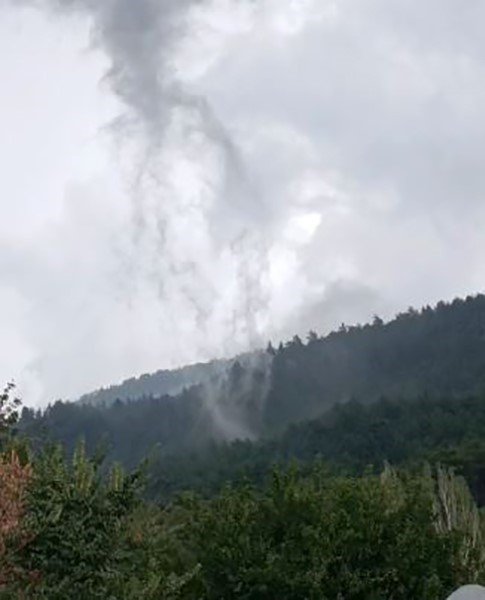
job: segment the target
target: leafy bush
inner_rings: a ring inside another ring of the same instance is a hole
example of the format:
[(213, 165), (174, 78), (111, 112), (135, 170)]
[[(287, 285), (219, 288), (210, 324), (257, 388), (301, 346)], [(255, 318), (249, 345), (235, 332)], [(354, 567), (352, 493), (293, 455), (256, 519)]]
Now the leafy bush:
[(229, 489), (210, 503), (194, 503), (189, 539), (196, 542), (196, 552), (201, 565), (200, 582), (202, 589), (204, 598), (285, 599), (399, 599), (419, 598), (425, 600), (442, 599), (459, 584), (481, 576), (483, 566), (481, 533), (470, 529), (465, 518), (443, 522), (443, 514), (459, 497), (467, 497), (472, 511), (473, 504), (464, 486), (450, 475), (447, 504), (439, 505), (436, 478), (400, 476), (388, 469), (382, 477), (371, 477), (330, 479), (317, 473), (303, 479), (295, 473), (276, 473), (270, 488), (262, 496), (250, 488)]

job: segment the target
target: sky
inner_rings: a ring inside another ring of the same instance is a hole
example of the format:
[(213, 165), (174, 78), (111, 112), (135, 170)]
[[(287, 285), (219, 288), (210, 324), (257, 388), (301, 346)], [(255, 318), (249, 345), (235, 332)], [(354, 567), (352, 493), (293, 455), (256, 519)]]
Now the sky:
[(42, 406), (59, 398), (74, 399), (85, 392), (142, 373), (233, 354), (313, 330), (323, 334), (344, 323), (366, 322), (376, 314), (386, 318), (406, 309), (483, 291), (485, 278), (485, 170), (482, 166), (485, 135), (485, 41), (480, 28), (485, 19), (484, 2), (445, 0), (175, 0), (0, 0), (0, 382), (15, 379), (26, 405)]

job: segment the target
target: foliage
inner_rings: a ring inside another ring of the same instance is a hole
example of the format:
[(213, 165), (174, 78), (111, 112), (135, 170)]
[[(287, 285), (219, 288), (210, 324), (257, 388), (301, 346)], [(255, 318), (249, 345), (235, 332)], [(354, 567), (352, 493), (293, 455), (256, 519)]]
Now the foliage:
[(380, 476), (369, 474), (358, 477), (333, 477), (322, 467), (302, 474), (296, 468), (274, 472), (269, 487), (261, 489), (248, 485), (227, 488), (209, 501), (187, 494), (165, 508), (146, 504), (137, 499), (137, 474), (125, 475), (116, 467), (105, 481), (100, 476), (97, 462), (87, 458), (81, 445), (68, 463), (58, 447), (45, 452), (26, 467), (24, 495), (13, 527), (24, 535), (22, 543), (9, 547), (10, 570), (0, 591), (0, 597), (64, 600), (110, 599), (130, 600), (134, 598), (181, 600), (304, 598), (322, 600), (340, 598), (348, 600), (409, 599), (440, 600), (461, 583), (484, 581), (485, 549), (482, 519), (463, 482), (446, 469), (415, 474), (387, 469)]
[[(381, 599), (406, 600), (410, 598), (441, 599), (463, 581), (480, 579), (483, 569), (483, 553), (469, 551), (470, 530), (456, 522), (443, 529), (441, 525), (441, 513), (436, 504), (435, 478), (401, 476), (389, 469), (382, 477), (372, 476), (330, 479), (317, 471), (306, 477), (299, 476), (294, 472), (275, 472), (270, 488), (261, 494), (250, 487), (228, 489), (209, 503), (196, 503), (192, 508), (192, 521), (185, 535), (194, 543), (201, 567), (200, 588), (192, 597), (262, 599)], [(466, 490), (450, 476), (454, 486), (451, 496), (458, 491), (466, 495)], [(477, 539), (483, 544), (480, 531)]]
[(0, 591), (14, 578), (19, 575), (13, 563), (13, 557), (24, 545), (28, 540), (28, 536), (21, 526), (26, 507), (25, 505), (27, 489), (32, 477), (32, 472), (30, 464), (22, 464), (18, 456), (13, 450), (0, 456)]
[(151, 496), (169, 499), (180, 490), (196, 490), (207, 496), (214, 494), (228, 481), (239, 483), (247, 479), (259, 485), (263, 485), (274, 465), (287, 465), (294, 460), (306, 468), (323, 459), (331, 470), (340, 473), (362, 473), (370, 467), (376, 472), (380, 471), (387, 460), (396, 465), (421, 466), (423, 462), (438, 463), (453, 467), (466, 478), (479, 505), (485, 504), (485, 398), (481, 396), (460, 398), (433, 398), (423, 396), (409, 401), (382, 399), (372, 404), (366, 405), (354, 401), (337, 405), (325, 413), (321, 418), (293, 425), (281, 436), (257, 442), (237, 441), (230, 444), (213, 444), (197, 452), (161, 457), (152, 463), (148, 490)]
[(165, 528), (160, 512), (141, 503), (138, 496), (140, 472), (125, 475), (119, 466), (114, 466), (107, 478), (101, 477), (99, 461), (87, 457), (81, 443), (70, 461), (65, 459), (62, 449), (58, 446), (50, 448), (34, 458), (27, 471), (29, 477), (23, 491), (22, 512), (18, 511), (15, 525), (22, 533), (24, 540), (10, 551), (11, 571), (16, 575), (7, 581), (1, 597), (23, 597), (35, 599), (83, 600), (115, 598), (120, 600), (137, 598), (170, 599), (179, 598), (181, 591), (195, 575), (197, 569), (176, 558), (175, 546)]
[(110, 582), (121, 551), (119, 540), (125, 519), (132, 509), (135, 501), (134, 480), (115, 471), (109, 484), (103, 484), (97, 471), (97, 463), (86, 458), (81, 445), (70, 464), (65, 462), (60, 448), (52, 448), (34, 460), (33, 471), (26, 502), (27, 512), (23, 527), (29, 532), (30, 540), (24, 547), (18, 558), (19, 564), (26, 572), (39, 574), (38, 581), (28, 583), (29, 597), (42, 598), (106, 598), (105, 591)]
[(15, 388), (15, 383), (9, 382), (0, 394), (0, 442), (5, 440), (6, 434), (11, 431), (12, 427), (16, 424), (19, 418), (19, 410), (21, 403), (20, 399), (16, 397), (12, 397), (12, 394)]
[[(31, 440), (32, 452), (10, 432), (18, 414), (18, 401), (11, 401), (11, 385), (0, 398), (0, 598), (197, 600), (289, 598), (362, 600), (441, 599), (462, 583), (485, 581), (484, 517), (466, 487), (464, 475), (480, 505), (485, 503), (485, 296), (480, 296), (419, 312), (410, 310), (386, 325), (377, 317), (371, 326), (344, 327), (323, 339), (312, 333), (305, 344), (298, 337), (275, 350), (270, 344), (263, 363), (233, 361), (229, 370), (206, 384), (185, 389), (179, 396), (148, 397), (132, 402), (112, 401), (109, 406), (57, 403), (43, 413), (24, 409), (19, 430)], [(140, 470), (128, 474), (88, 456), (104, 440), (108, 455), (131, 467), (156, 444), (148, 475), (148, 493), (159, 504), (149, 504), (140, 497)], [(251, 428), (232, 427), (232, 432), (249, 432), (259, 439), (224, 440), (221, 425), (234, 425), (228, 416)], [(266, 390), (268, 379), (260, 364), (271, 368), (271, 386)], [(48, 439), (60, 440), (62, 444), (49, 446)], [(163, 382), (180, 383), (178, 375)]]

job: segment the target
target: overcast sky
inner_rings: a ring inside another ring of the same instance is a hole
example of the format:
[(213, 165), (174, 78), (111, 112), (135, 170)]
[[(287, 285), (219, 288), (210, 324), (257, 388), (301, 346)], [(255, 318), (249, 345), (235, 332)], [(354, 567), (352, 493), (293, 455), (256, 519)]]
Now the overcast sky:
[(89, 390), (141, 373), (229, 354), (313, 329), (323, 333), (343, 322), (364, 322), (377, 313), (387, 318), (404, 309), (483, 290), (485, 278), (485, 171), (483, 164), (485, 133), (485, 3), (475, 0), (198, 0), (0, 0), (0, 381), (17, 379), (26, 404), (41, 405), (60, 397), (72, 399)]

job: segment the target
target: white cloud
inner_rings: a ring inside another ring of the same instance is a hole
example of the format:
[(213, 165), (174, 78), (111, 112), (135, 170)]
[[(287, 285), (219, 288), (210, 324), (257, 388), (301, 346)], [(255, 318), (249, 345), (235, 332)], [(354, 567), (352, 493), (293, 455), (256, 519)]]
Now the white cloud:
[(480, 162), (485, 131), (484, 43), (480, 29), (485, 10), (478, 2), (459, 7), (450, 0), (423, 3), (392, 0), (280, 0), (248, 1), (95, 0), (41, 1), (24, 3), (67, 10), (40, 12), (3, 6), (0, 27), (1, 130), (8, 132), (0, 141), (2, 220), (0, 224), (0, 323), (4, 337), (0, 377), (22, 376), (33, 402), (74, 395), (132, 374), (237, 351), (249, 345), (310, 328), (325, 330), (341, 321), (365, 320), (377, 311), (388, 317), (399, 309), (482, 289), (484, 276), (485, 176)]

